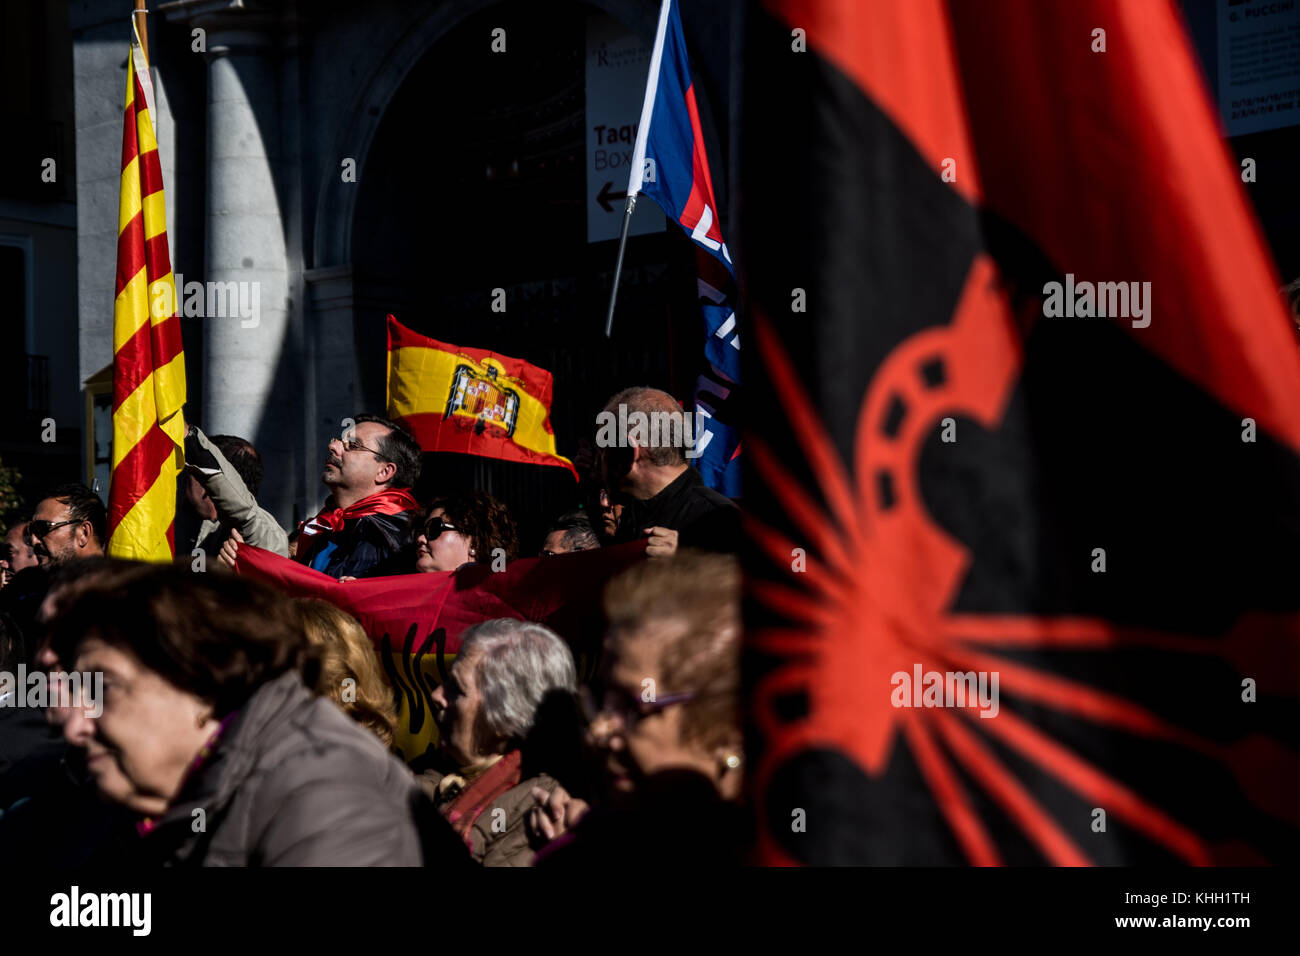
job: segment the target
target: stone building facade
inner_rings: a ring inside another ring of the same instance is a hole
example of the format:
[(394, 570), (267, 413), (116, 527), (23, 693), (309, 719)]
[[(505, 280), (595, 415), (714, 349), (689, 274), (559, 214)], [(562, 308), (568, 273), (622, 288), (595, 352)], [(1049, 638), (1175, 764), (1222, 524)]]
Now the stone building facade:
[[(267, 461), (263, 503), (286, 524), (313, 512), (325, 495), (319, 479), (327, 441), (358, 411), (381, 411), (384, 398), (384, 316), (391, 311), (416, 330), (454, 344), (497, 349), (552, 370), (557, 384), (553, 418), (561, 453), (571, 455), (606, 396), (627, 384), (667, 385), (688, 396), (696, 325), (690, 250), (667, 230), (631, 240), (614, 340), (602, 338), (603, 314), (613, 266), (615, 243), (585, 241), (583, 26), (594, 16), (612, 17), (648, 46), (659, 10), (656, 0), (369, 0), (169, 0), (151, 8), (149, 39), (171, 246), (190, 380), (188, 416), (210, 433), (237, 433), (255, 441)], [(69, 4), (75, 93), (79, 379), (89, 381), (111, 362), (111, 291), (115, 264), (121, 117), (129, 7), (127, 0), (74, 0)], [(697, 67), (720, 203), (726, 207), (734, 120), (739, 5), (724, 0), (683, 5)], [(562, 507), (573, 483), (564, 471), (432, 455), (426, 462), (425, 490), (475, 483), (524, 510)], [(494, 289), (505, 289), (505, 313), (490, 309)]]

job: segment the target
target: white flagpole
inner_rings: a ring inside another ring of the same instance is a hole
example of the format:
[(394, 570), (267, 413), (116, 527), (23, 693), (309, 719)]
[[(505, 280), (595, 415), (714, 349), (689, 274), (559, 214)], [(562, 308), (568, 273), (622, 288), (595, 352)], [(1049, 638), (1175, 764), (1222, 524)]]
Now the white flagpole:
[(637, 198), (644, 181), (644, 171), (646, 143), (657, 90), (671, 0), (662, 0), (655, 39), (629, 178), (619, 245), (605, 326), (606, 339), (611, 337), (614, 312), (631, 217), (635, 209)]

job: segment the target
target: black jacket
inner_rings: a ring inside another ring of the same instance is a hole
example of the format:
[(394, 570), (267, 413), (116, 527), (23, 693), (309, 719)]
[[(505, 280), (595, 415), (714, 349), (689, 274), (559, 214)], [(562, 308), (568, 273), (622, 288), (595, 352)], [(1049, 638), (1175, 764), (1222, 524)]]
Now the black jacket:
[(533, 861), (535, 866), (568, 868), (586, 873), (611, 873), (645, 866), (648, 847), (654, 863), (703, 870), (732, 868), (745, 864), (754, 839), (750, 814), (741, 805), (723, 801), (712, 783), (692, 770), (665, 770), (644, 780), (636, 793), (617, 808), (593, 807), (574, 829), (542, 848)]
[[(412, 526), (419, 512), (406, 511), (393, 514), (371, 514), (347, 521), (340, 532), (318, 534), (303, 562), (334, 578), (345, 576), (364, 577), (396, 572), (392, 570), (394, 559), (399, 560), (410, 541)], [(333, 544), (324, 567), (316, 567), (317, 557)]]
[[(6, 701), (8, 706), (0, 705), (0, 815), (20, 799), (31, 796), (41, 788), (43, 778), (57, 769), (66, 747), (61, 731), (47, 722), (43, 708), (19, 706), (16, 701)], [(14, 691), (14, 695), (25, 695), (26, 687)]]
[(705, 485), (696, 469), (688, 467), (681, 475), (652, 498), (644, 500), (629, 499), (625, 504), (615, 541), (620, 543), (644, 537), (644, 530), (655, 525), (679, 531), (679, 546), (722, 552), (737, 552), (740, 544), (740, 511), (732, 500)]

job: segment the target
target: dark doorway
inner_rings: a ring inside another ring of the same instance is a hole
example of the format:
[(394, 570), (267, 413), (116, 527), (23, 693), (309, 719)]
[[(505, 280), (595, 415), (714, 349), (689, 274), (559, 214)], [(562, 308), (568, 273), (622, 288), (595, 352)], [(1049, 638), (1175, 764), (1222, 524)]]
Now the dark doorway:
[[(603, 328), (617, 245), (614, 241), (587, 243), (586, 222), (584, 41), (589, 6), (576, 2), (538, 3), (518, 0), (499, 4), (467, 19), (436, 44), (412, 72), (386, 112), (360, 180), (352, 250), (356, 295), (356, 339), (367, 403), (380, 408), (384, 400), (385, 315), (391, 311), (411, 329), (457, 345), (498, 350), (549, 370), (555, 376), (552, 422), (560, 453), (572, 458), (594, 434), (594, 416), (613, 393), (633, 383), (661, 387), (689, 400), (699, 323), (691, 246), (677, 229), (629, 239), (612, 343), (604, 339)], [(506, 502), (520, 525), (523, 555), (535, 554), (548, 521), (578, 503), (576, 484), (565, 470), (452, 454), (427, 455), (419, 495), (475, 487)], [(492, 53), (489, 38), (494, 27), (506, 30), (508, 56)], [(492, 289), (506, 290), (506, 312), (491, 311)], [(685, 361), (674, 360), (674, 342), (681, 343)]]

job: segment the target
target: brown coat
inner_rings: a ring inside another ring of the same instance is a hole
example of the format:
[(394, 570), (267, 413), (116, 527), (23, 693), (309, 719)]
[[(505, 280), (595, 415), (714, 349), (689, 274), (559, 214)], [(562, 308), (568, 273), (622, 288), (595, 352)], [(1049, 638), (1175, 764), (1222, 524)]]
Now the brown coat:
[[(474, 822), (469, 831), (467, 840), (472, 858), (485, 867), (506, 866), (522, 867), (531, 865), (534, 850), (529, 846), (524, 822), (527, 812), (536, 804), (531, 791), (537, 787), (551, 793), (559, 783), (547, 774), (541, 774), (522, 781), (496, 799)], [(454, 791), (440, 796), (437, 788), (445, 773), (436, 769), (427, 769), (416, 778), (444, 814), (459, 791)]]

